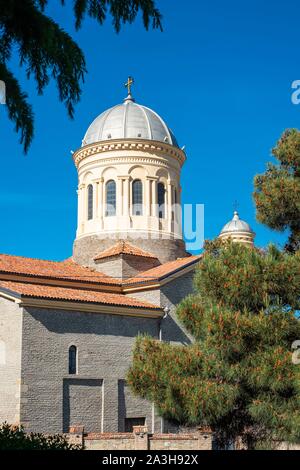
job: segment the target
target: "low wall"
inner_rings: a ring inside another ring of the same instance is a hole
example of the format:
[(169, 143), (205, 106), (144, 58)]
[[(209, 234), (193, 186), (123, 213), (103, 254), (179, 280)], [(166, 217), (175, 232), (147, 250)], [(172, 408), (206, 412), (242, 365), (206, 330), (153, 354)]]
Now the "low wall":
[(133, 433), (89, 433), (83, 437), (85, 449), (88, 450), (134, 450), (135, 440)]
[(143, 426), (135, 426), (132, 433), (85, 433), (82, 427), (71, 427), (68, 436), (69, 441), (73, 443), (83, 445), (86, 450), (211, 450), (212, 446), (212, 436), (210, 431), (206, 430), (198, 430), (192, 433), (172, 434), (153, 434), (149, 433), (147, 427)]
[(199, 431), (194, 434), (154, 434), (149, 436), (149, 450), (211, 450), (212, 446), (212, 442), (211, 433), (207, 432), (201, 432)]

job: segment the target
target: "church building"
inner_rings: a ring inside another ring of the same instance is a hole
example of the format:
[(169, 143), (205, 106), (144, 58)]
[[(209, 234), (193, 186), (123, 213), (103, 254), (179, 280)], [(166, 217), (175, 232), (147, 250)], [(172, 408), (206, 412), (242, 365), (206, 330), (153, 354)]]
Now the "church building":
[[(175, 317), (176, 305), (193, 290), (193, 273), (202, 256), (191, 255), (186, 250), (182, 235), (180, 173), (186, 158), (185, 151), (178, 146), (175, 136), (160, 116), (152, 110), (136, 103), (131, 94), (132, 79), (127, 81), (128, 95), (122, 103), (103, 112), (90, 125), (79, 149), (74, 152), (73, 159), (78, 172), (78, 225), (71, 258), (58, 262), (1, 254), (0, 259), (0, 421), (23, 425), (27, 431), (51, 433), (67, 432), (71, 426), (84, 426), (85, 432), (131, 432), (134, 425), (146, 425), (151, 432), (171, 432), (173, 426), (158, 416), (153, 404), (133, 395), (126, 384), (126, 375), (131, 363), (132, 350), (137, 335), (146, 334), (159, 340), (188, 345), (192, 340)], [(233, 220), (225, 226), (220, 236), (253, 245), (254, 234), (250, 227), (235, 214)]]

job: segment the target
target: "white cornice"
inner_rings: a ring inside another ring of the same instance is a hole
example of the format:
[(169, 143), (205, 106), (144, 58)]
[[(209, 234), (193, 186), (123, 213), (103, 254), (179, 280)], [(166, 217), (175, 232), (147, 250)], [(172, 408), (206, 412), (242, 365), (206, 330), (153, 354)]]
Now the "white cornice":
[(29, 298), (22, 298), (19, 306), (28, 307), (35, 307), (66, 310), (73, 311), (100, 314), (106, 314), (124, 316), (151, 318), (159, 318), (163, 316), (163, 313), (161, 309), (154, 310), (140, 307), (126, 307), (115, 305), (94, 304), (92, 303), (69, 301), (63, 301)]
[(170, 160), (164, 159), (160, 157), (155, 159), (155, 156), (143, 156), (139, 155), (125, 156), (119, 156), (115, 155), (108, 158), (102, 158), (96, 159), (91, 161), (88, 159), (84, 162), (80, 164), (80, 170), (78, 167), (78, 174), (80, 175), (86, 171), (87, 169), (91, 170), (100, 167), (104, 167), (109, 165), (132, 164), (143, 164), (152, 165), (167, 169), (172, 169), (179, 176), (178, 160), (174, 161), (174, 164), (171, 164)]
[(82, 160), (90, 156), (102, 153), (119, 150), (133, 150), (144, 151), (150, 153), (155, 153), (157, 152), (174, 157), (182, 166), (186, 159), (185, 153), (180, 149), (171, 145), (156, 141), (131, 139), (116, 139), (114, 140), (109, 140), (91, 144), (85, 146), (80, 148), (73, 153), (73, 158), (76, 168)]

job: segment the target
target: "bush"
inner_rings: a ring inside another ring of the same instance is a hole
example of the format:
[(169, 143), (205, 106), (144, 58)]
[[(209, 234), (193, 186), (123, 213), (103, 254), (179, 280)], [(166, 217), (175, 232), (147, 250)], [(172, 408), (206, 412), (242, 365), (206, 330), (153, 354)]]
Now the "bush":
[(26, 433), (22, 426), (13, 426), (6, 423), (0, 424), (0, 450), (79, 450), (83, 448), (79, 445), (69, 444), (65, 436), (57, 434), (53, 435), (44, 435), (40, 433)]

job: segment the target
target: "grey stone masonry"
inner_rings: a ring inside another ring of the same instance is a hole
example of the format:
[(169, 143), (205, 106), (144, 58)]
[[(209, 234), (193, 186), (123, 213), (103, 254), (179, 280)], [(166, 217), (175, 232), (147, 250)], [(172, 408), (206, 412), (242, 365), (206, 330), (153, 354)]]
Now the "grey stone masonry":
[(121, 254), (97, 260), (96, 262), (97, 270), (115, 278), (120, 280), (127, 279), (134, 276), (140, 272), (142, 272), (160, 265), (160, 262), (155, 258), (149, 258), (145, 257), (126, 254)]
[(178, 336), (180, 330), (182, 341), (180, 342), (188, 344), (193, 340), (192, 336), (179, 321), (176, 315), (176, 307), (183, 299), (194, 292), (194, 286), (193, 282), (194, 274), (194, 270), (193, 270), (181, 276), (162, 286), (160, 290), (160, 304), (163, 308), (167, 307), (169, 309), (169, 313), (166, 319), (162, 323), (162, 339), (172, 342), (178, 342)]
[(136, 292), (130, 292), (130, 296), (140, 300), (144, 300), (168, 309), (168, 316), (161, 321), (161, 338), (166, 341), (184, 344), (188, 344), (193, 340), (192, 336), (188, 333), (183, 325), (179, 321), (176, 315), (176, 307), (185, 297), (194, 292), (193, 280), (194, 274), (194, 270), (192, 270), (187, 273), (175, 278), (169, 282), (159, 287), (161, 288), (140, 290)]
[[(118, 388), (119, 392), (119, 415), (123, 418), (119, 422), (119, 432), (125, 432), (125, 418), (139, 418), (145, 416), (145, 409), (149, 409), (149, 402), (138, 397), (134, 396), (129, 387), (124, 380), (119, 380)], [(146, 424), (152, 427), (155, 426), (155, 422), (152, 423), (153, 413), (152, 405), (150, 405), (152, 415), (150, 421), (149, 418), (151, 416), (146, 417)], [(158, 418), (156, 429), (159, 429), (160, 425), (160, 418)]]
[(124, 240), (133, 245), (157, 256), (160, 262), (163, 263), (174, 260), (181, 257), (185, 257), (188, 255), (185, 248), (185, 243), (181, 239), (156, 238), (158, 239), (149, 238), (146, 232), (143, 237), (143, 233), (136, 237), (130, 237), (126, 234), (120, 234), (119, 238), (112, 237), (110, 238), (103, 238), (99, 235), (91, 235), (76, 239), (73, 246), (73, 258), (76, 263), (93, 268), (97, 270), (101, 270), (99, 265), (93, 259), (101, 252), (115, 245), (118, 240)]
[(0, 423), (6, 421), (12, 424), (18, 424), (20, 420), (20, 390), (26, 391), (26, 387), (21, 382), (21, 358), (22, 336), (22, 308), (10, 300), (2, 298), (0, 298), (0, 341), (1, 345), (0, 364)]
[[(51, 433), (66, 431), (71, 426), (83, 426), (90, 432), (117, 432), (124, 427), (125, 417), (144, 417), (148, 426), (152, 429), (153, 410), (152, 404), (134, 397), (122, 384), (126, 377), (127, 371), (131, 363), (133, 345), (138, 334), (146, 334), (158, 338), (159, 323), (157, 319), (57, 310), (51, 309), (25, 308), (24, 313), (23, 328), (22, 367), (22, 382), (25, 386), (22, 392), (21, 421), (27, 430)], [(78, 347), (78, 372), (75, 376), (68, 373), (68, 350), (71, 345)]]
[(91, 432), (96, 429), (102, 429), (103, 389), (103, 381), (98, 379), (88, 379), (74, 377), (63, 379), (63, 431), (68, 432), (70, 427), (76, 423), (84, 423), (84, 428), (87, 432)]

